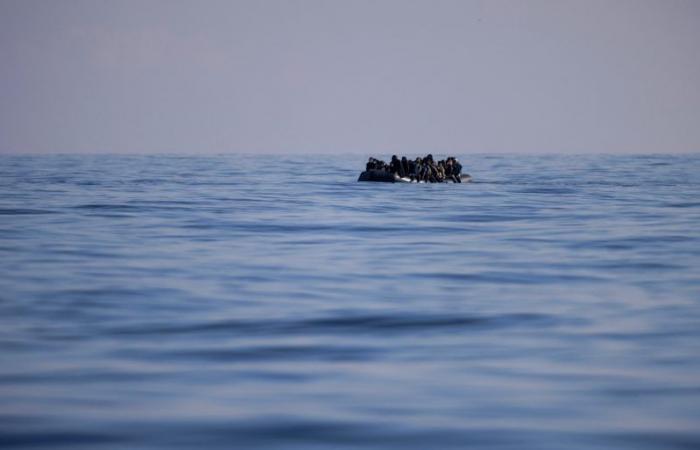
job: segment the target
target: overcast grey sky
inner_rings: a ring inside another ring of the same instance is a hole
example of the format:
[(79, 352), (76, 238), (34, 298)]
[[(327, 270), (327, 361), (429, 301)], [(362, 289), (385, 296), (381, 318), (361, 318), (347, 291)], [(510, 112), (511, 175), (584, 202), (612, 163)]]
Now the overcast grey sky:
[(428, 151), (471, 152), (700, 152), (700, 1), (657, 0), (505, 1), (316, 0), (190, 1), (154, 0), (74, 1), (0, 0), (0, 153), (51, 152), (314, 152), (411, 153)]

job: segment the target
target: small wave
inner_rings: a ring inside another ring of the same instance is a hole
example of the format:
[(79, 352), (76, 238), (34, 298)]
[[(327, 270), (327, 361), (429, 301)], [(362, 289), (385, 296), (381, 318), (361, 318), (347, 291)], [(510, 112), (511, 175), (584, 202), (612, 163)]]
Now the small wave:
[(102, 445), (124, 443), (125, 439), (123, 434), (101, 433), (96, 432), (62, 431), (22, 432), (0, 429), (0, 446), (7, 448), (48, 448), (63, 447), (70, 448), (71, 446)]
[(532, 218), (532, 216), (524, 215), (509, 215), (487, 214), (459, 214), (457, 215), (448, 215), (440, 216), (440, 219), (452, 222), (467, 223), (483, 223), (504, 222), (508, 222), (528, 220)]
[(691, 242), (697, 239), (691, 236), (675, 235), (651, 235), (649, 236), (638, 236), (616, 239), (587, 240), (571, 243), (570, 247), (576, 249), (594, 249), (617, 250), (634, 250), (654, 245)]
[(324, 329), (336, 331), (346, 330), (351, 331), (372, 331), (383, 332), (404, 330), (408, 331), (421, 330), (431, 330), (447, 328), (460, 328), (480, 326), (511, 325), (521, 324), (527, 322), (548, 320), (548, 316), (537, 314), (524, 313), (493, 316), (444, 316), (436, 315), (414, 316), (407, 315), (397, 316), (380, 315), (374, 316), (344, 317), (336, 317), (310, 320), (305, 322), (305, 326), (317, 329)]
[(539, 194), (553, 194), (560, 195), (571, 194), (575, 194), (579, 191), (572, 189), (568, 188), (556, 187), (541, 187), (539, 188), (532, 188), (522, 189), (516, 192), (524, 193)]
[(209, 361), (222, 362), (235, 361), (288, 360), (360, 361), (369, 359), (374, 350), (368, 347), (324, 345), (282, 345), (280, 346), (268, 346), (237, 348), (211, 349), (210, 347), (168, 352), (159, 352), (155, 354), (147, 352), (145, 356), (149, 358), (163, 357), (169, 360), (173, 358), (182, 358), (201, 359)]
[(510, 284), (528, 284), (526, 285), (541, 284), (560, 283), (565, 282), (570, 283), (577, 282), (581, 283), (605, 281), (605, 278), (589, 276), (568, 274), (530, 273), (510, 272), (480, 272), (478, 273), (419, 273), (411, 274), (410, 277), (456, 281), (462, 282), (465, 281), (489, 283)]
[(667, 203), (663, 205), (662, 206), (674, 208), (689, 208), (700, 207), (700, 202), (676, 202), (672, 203)]
[(606, 393), (618, 397), (632, 398), (653, 397), (662, 397), (670, 395), (690, 395), (695, 396), (700, 395), (700, 387), (694, 386), (663, 386), (655, 385), (653, 386), (645, 387), (623, 386), (606, 389)]
[(23, 215), (46, 214), (53, 214), (57, 212), (55, 211), (40, 209), (15, 208), (0, 208), (0, 215)]
[(59, 383), (85, 382), (96, 383), (128, 383), (136, 381), (156, 380), (163, 375), (157, 372), (133, 371), (129, 372), (125, 371), (111, 370), (87, 370), (83, 369), (78, 371), (74, 370), (59, 370), (30, 373), (6, 373), (0, 374), (0, 385), (12, 383), (24, 384)]
[(147, 324), (131, 327), (112, 329), (109, 333), (121, 335), (145, 335), (217, 333), (251, 335), (304, 335), (346, 333), (370, 333), (377, 334), (426, 331), (433, 332), (448, 329), (469, 329), (477, 327), (509, 327), (535, 323), (539, 325), (556, 322), (552, 316), (530, 313), (520, 313), (491, 316), (439, 315), (370, 315), (343, 317), (326, 317), (295, 321), (213, 321), (196, 324), (177, 325)]
[(140, 210), (144, 208), (136, 206), (125, 204), (85, 204), (73, 207), (77, 209), (97, 210), (120, 211), (129, 211)]
[(660, 262), (646, 261), (637, 262), (624, 260), (626, 261), (621, 261), (605, 262), (594, 264), (590, 264), (589, 266), (599, 269), (614, 270), (620, 269), (634, 271), (642, 271), (647, 270), (651, 271), (672, 270), (682, 269), (684, 266), (676, 264), (672, 264)]

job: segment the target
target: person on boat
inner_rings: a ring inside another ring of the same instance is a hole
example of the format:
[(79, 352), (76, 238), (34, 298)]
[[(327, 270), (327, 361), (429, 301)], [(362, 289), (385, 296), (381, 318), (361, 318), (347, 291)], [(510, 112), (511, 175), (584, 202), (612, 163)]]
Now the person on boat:
[(436, 170), (436, 180), (441, 183), (445, 181), (446, 176), (445, 173), (445, 164), (444, 160), (440, 160), (437, 165)]
[(372, 170), (385, 171), (385, 163), (381, 160), (372, 157), (370, 163), (368, 163), (368, 170)]
[(424, 159), (424, 163), (427, 167), (426, 176), (426, 181), (433, 183), (438, 182), (437, 173), (438, 172), (437, 165), (434, 159), (432, 154), (428, 154)]
[(430, 161), (426, 158), (423, 159), (422, 170), (422, 178), (424, 182), (431, 182), (432, 171), (430, 165)]
[(413, 180), (417, 181), (416, 174), (416, 161), (414, 160), (408, 160), (407, 164), (408, 166), (408, 175), (412, 182)]
[(426, 168), (426, 181), (433, 183), (437, 182), (437, 166), (435, 163), (431, 154), (429, 154), (424, 160)]
[(401, 164), (403, 171), (404, 175), (402, 176), (407, 177), (409, 176), (409, 166), (407, 158), (404, 156), (402, 156), (401, 160)]
[(420, 182), (422, 179), (422, 173), (423, 169), (422, 164), (422, 160), (420, 157), (416, 157), (415, 161), (414, 162), (414, 175), (417, 182)]
[(396, 155), (393, 155), (391, 160), (390, 167), (390, 171), (391, 173), (400, 177), (405, 177), (405, 173), (402, 166), (401, 162)]
[(368, 161), (366, 164), (366, 171), (370, 171), (375, 169), (375, 159), (372, 157), (371, 156), (368, 160)]
[(453, 178), (454, 178), (456, 182), (461, 183), (461, 176), (462, 166), (459, 162), (455, 157), (450, 157), (452, 161), (452, 170)]
[(423, 181), (424, 179), (425, 164), (423, 158), (421, 157), (417, 157), (415, 161), (416, 169), (416, 173), (417, 181)]
[(452, 157), (448, 157), (445, 163), (445, 176), (447, 180), (450, 180), (456, 183), (462, 182), (461, 181), (456, 175), (455, 177), (454, 170), (455, 170)]

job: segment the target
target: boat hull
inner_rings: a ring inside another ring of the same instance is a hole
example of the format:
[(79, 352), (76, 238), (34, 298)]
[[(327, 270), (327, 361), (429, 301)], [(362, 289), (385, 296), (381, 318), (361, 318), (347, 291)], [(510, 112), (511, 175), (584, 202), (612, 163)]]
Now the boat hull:
[[(391, 173), (379, 170), (370, 170), (368, 171), (364, 171), (359, 175), (358, 181), (376, 182), (399, 183), (418, 183), (406, 177), (400, 177)], [(472, 181), (472, 177), (467, 174), (462, 174), (461, 179), (462, 183), (467, 183)], [(445, 182), (451, 183), (455, 182), (450, 179), (446, 179)]]

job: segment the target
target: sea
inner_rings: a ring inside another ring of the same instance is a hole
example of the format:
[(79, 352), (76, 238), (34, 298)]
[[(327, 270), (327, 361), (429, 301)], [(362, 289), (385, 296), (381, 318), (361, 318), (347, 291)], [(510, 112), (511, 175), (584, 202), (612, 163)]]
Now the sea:
[(0, 156), (0, 447), (4, 449), (597, 449), (700, 449), (700, 155), (457, 155), (474, 182), (459, 184), (393, 184), (356, 182), (369, 155), (228, 155), (202, 156), (162, 155), (88, 155)]

